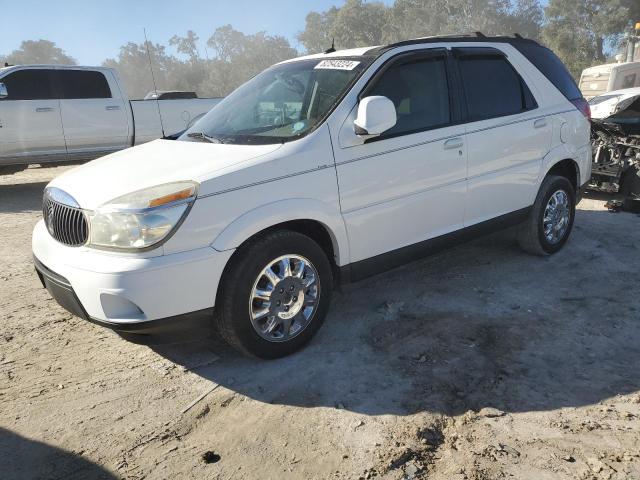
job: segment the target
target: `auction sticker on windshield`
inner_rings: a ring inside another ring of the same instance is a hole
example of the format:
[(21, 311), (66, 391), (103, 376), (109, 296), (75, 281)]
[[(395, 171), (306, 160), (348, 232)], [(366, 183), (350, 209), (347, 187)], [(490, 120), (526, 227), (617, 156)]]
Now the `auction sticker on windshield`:
[(314, 68), (317, 69), (326, 69), (349, 70), (353, 70), (360, 62), (358, 61), (334, 59), (330, 60), (324, 60), (318, 63)]

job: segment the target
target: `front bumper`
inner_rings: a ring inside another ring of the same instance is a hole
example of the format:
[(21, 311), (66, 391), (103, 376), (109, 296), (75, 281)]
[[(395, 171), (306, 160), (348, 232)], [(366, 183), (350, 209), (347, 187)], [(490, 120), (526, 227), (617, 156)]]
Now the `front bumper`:
[(34, 229), (32, 243), (35, 266), (43, 285), (58, 303), (73, 314), (99, 324), (123, 331), (145, 331), (152, 325), (164, 324), (187, 315), (195, 315), (213, 310), (219, 281), (225, 266), (233, 251), (220, 252), (210, 247), (167, 255), (145, 257), (129, 254), (118, 254), (82, 247), (69, 247), (59, 243), (49, 235), (44, 224), (41, 220)]

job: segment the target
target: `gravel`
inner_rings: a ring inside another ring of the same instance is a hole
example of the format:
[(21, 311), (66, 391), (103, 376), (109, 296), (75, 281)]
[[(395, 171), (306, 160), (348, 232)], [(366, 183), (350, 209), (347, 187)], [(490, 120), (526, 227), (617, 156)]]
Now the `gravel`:
[(550, 258), (531, 257), (518, 250), (512, 230), (496, 234), (345, 288), (335, 296), (328, 319), (313, 342), (299, 354), (273, 362), (243, 358), (206, 330), (185, 332), (183, 336), (126, 338), (65, 313), (43, 290), (33, 270), (30, 247), (31, 230), (40, 216), (41, 191), (49, 180), (70, 167), (31, 168), (12, 176), (0, 177), (0, 313), (0, 476), (4, 479), (47, 478), (339, 479), (366, 478), (401, 479), (640, 479), (640, 256), (640, 217), (634, 214), (606, 212), (603, 197), (586, 198), (579, 206), (572, 238), (561, 252)]

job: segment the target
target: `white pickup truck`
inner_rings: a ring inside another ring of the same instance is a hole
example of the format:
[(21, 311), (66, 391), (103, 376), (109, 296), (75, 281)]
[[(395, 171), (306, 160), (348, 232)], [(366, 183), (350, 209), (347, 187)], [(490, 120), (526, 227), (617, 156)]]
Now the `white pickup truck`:
[(19, 171), (29, 164), (89, 160), (119, 150), (183, 131), (212, 108), (221, 99), (129, 100), (116, 71), (110, 68), (92, 67), (40, 65), (24, 65), (0, 68), (0, 174)]

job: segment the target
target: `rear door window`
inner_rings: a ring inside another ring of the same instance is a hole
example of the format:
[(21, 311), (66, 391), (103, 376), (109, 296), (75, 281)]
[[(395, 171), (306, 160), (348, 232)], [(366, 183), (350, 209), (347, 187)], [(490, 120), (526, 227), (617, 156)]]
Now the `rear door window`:
[(469, 120), (473, 121), (516, 114), (536, 107), (535, 101), (530, 91), (520, 76), (506, 59), (502, 55), (468, 54), (459, 55), (459, 66), (466, 99)]
[(62, 99), (90, 99), (111, 98), (112, 96), (108, 83), (103, 73), (95, 71), (73, 70), (58, 70), (57, 75), (58, 83)]
[(53, 91), (53, 86), (52, 77), (54, 70), (40, 69), (29, 69), (25, 70), (19, 70), (8, 75), (1, 79), (0, 82), (4, 83), (7, 89), (8, 95), (4, 100), (50, 100), (56, 98)]

